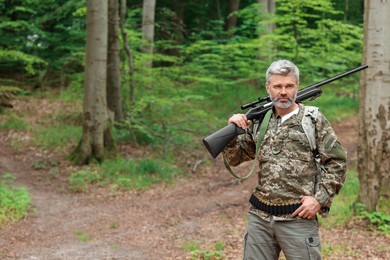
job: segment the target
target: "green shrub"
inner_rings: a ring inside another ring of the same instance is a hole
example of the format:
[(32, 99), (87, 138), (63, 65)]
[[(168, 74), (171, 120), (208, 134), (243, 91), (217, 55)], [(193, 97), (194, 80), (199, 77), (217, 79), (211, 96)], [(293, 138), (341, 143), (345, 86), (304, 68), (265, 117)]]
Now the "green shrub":
[(355, 206), (355, 210), (358, 217), (359, 218), (368, 221), (372, 228), (379, 230), (382, 233), (386, 235), (390, 235), (390, 216), (384, 212), (380, 211), (377, 211), (369, 212), (365, 209), (365, 205), (361, 203), (356, 203)]

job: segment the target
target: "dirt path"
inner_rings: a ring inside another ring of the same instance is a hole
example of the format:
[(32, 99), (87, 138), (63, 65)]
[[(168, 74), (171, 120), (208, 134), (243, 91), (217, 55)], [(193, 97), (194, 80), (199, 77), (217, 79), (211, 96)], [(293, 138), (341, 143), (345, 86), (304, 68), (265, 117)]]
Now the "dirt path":
[[(175, 184), (162, 184), (144, 191), (119, 192), (96, 188), (88, 193), (70, 193), (66, 187), (65, 178), (53, 174), (47, 169), (36, 170), (32, 166), (34, 162), (41, 160), (45, 156), (34, 151), (15, 152), (7, 146), (6, 142), (0, 142), (0, 174), (8, 172), (17, 176), (16, 184), (27, 187), (31, 195), (34, 209), (28, 218), (0, 229), (0, 259), (166, 259), (191, 259), (191, 252), (183, 249), (186, 245), (193, 245), (204, 251), (211, 252), (215, 251), (214, 247), (218, 241), (223, 241), (223, 259), (240, 259), (242, 250), (242, 238), (245, 232), (245, 220), (249, 196), (256, 182), (255, 176), (242, 183), (237, 183), (225, 170), (220, 159), (216, 160), (209, 167), (202, 163), (191, 177), (179, 178)], [(331, 254), (327, 259), (390, 259), (389, 239), (356, 227), (342, 229), (322, 230), (322, 242)], [(356, 120), (350, 120), (336, 127), (342, 140), (353, 156), (356, 149)], [(245, 172), (247, 166), (240, 168)]]

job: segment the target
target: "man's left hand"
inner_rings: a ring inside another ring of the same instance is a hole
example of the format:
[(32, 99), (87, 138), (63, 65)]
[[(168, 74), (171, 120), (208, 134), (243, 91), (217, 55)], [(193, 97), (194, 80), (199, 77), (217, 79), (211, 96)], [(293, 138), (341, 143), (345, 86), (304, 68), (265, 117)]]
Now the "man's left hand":
[(322, 206), (321, 205), (314, 197), (310, 196), (303, 196), (301, 199), (301, 201), (302, 205), (295, 211), (292, 213), (292, 217), (298, 216), (302, 218), (311, 219), (315, 218), (316, 215), (320, 210)]

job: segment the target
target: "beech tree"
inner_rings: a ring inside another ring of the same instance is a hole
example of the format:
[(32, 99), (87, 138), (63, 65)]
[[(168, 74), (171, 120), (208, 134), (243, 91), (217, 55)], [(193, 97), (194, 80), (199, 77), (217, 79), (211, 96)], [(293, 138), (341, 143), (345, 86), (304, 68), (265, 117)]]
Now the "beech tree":
[[(143, 8), (142, 29), (142, 38), (145, 42), (145, 45), (143, 47), (143, 51), (148, 54), (151, 55), (153, 54), (154, 44), (154, 24), (155, 12), (156, 0), (144, 0), (143, 3)], [(152, 60), (153, 59), (149, 58), (145, 66), (152, 67)]]
[(122, 106), (121, 85), (120, 60), (120, 53), (119, 30), (119, 8), (117, 0), (108, 0), (108, 40), (107, 73), (107, 85), (106, 89), (107, 95), (107, 103), (108, 107), (114, 114), (114, 119), (117, 121), (124, 119)]
[[(275, 0), (258, 0), (258, 2), (261, 6), (264, 13), (273, 15), (275, 12), (276, 7), (275, 6)], [(273, 23), (269, 23), (267, 24), (267, 28), (271, 33), (275, 28), (275, 24)]]
[(121, 35), (123, 42), (123, 47), (128, 58), (128, 71), (130, 79), (129, 82), (130, 95), (129, 96), (130, 102), (130, 106), (133, 107), (135, 102), (135, 89), (134, 70), (135, 70), (134, 66), (134, 62), (133, 53), (130, 47), (130, 46), (127, 35), (126, 28), (126, 19), (127, 1), (125, 0), (120, 0), (120, 25)]
[(113, 148), (113, 143), (110, 119), (109, 119), (107, 111), (106, 91), (107, 53), (108, 19), (108, 1), (104, 0), (87, 0), (87, 19), (86, 56), (84, 90), (83, 123), (83, 133), (82, 138), (78, 146), (72, 155), (73, 159), (78, 163), (87, 164), (93, 159), (99, 161), (103, 161), (106, 153), (106, 149)]
[(358, 200), (366, 205), (367, 210), (372, 211), (376, 209), (377, 203), (382, 192), (389, 188), (390, 182), (389, 174), (390, 170), (390, 90), (390, 73), (389, 69), (390, 59), (390, 46), (388, 43), (390, 40), (390, 15), (390, 1), (367, 0), (365, 3), (364, 40), (363, 63), (369, 64), (369, 68), (363, 71), (361, 77), (359, 129), (358, 166), (358, 171), (360, 183), (360, 190)]
[(228, 31), (236, 27), (237, 21), (237, 15), (233, 12), (236, 12), (239, 8), (240, 0), (228, 0), (227, 11), (227, 13), (228, 15), (226, 19), (225, 30)]

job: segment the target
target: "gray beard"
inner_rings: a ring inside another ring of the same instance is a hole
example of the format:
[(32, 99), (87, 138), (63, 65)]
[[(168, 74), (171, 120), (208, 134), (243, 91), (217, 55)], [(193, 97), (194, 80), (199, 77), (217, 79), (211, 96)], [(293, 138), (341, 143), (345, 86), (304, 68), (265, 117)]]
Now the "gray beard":
[(297, 92), (294, 97), (291, 100), (289, 97), (288, 102), (283, 102), (277, 101), (277, 99), (271, 96), (270, 97), (271, 101), (272, 101), (274, 106), (280, 108), (288, 108), (294, 104), (296, 100), (297, 96)]

